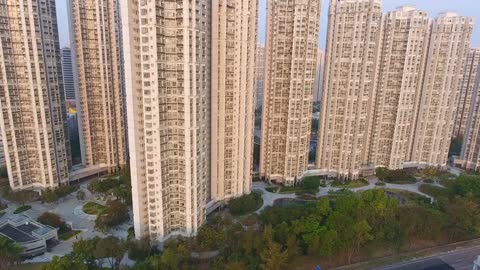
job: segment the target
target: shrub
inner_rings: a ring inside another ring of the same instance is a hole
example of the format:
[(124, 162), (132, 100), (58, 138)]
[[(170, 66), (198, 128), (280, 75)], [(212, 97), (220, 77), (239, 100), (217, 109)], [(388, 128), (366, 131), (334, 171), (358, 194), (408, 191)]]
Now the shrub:
[(150, 241), (149, 238), (143, 238), (139, 240), (135, 240), (128, 242), (127, 246), (128, 248), (128, 257), (132, 260), (139, 261), (143, 261), (152, 254), (152, 249), (150, 245)]
[(401, 184), (416, 183), (416, 178), (410, 173), (405, 170), (391, 170), (385, 178), (385, 182), (392, 183)]
[(18, 207), (14, 212), (14, 214), (18, 214), (26, 211), (32, 208), (30, 205), (25, 205)]
[(245, 195), (238, 198), (233, 199), (228, 203), (228, 207), (230, 211), (233, 215), (244, 215), (255, 211), (261, 207), (263, 203), (263, 201), (261, 197), (261, 194), (257, 192), (252, 192), (251, 194)]
[(78, 200), (84, 200), (86, 195), (85, 192), (81, 191), (78, 191), (76, 197)]
[(90, 183), (88, 187), (89, 190), (94, 193), (106, 193), (120, 184), (120, 181), (115, 178), (111, 177), (109, 178), (96, 180)]
[(41, 196), (40, 199), (43, 203), (49, 203), (57, 201), (57, 200), (66, 196), (77, 190), (79, 187), (77, 186), (63, 185), (53, 189), (48, 188), (44, 191)]
[(224, 240), (225, 237), (223, 231), (217, 229), (207, 225), (202, 227), (201, 227), (198, 232), (196, 239), (197, 241), (197, 245), (203, 250), (211, 250), (219, 248), (222, 244)]
[(9, 186), (5, 186), (3, 189), (2, 193), (3, 197), (4, 198), (10, 201), (22, 204), (22, 205), (29, 202), (32, 202), (38, 199), (39, 196), (37, 192), (30, 190), (13, 191)]
[(377, 186), (384, 186), (387, 184), (383, 183), (385, 182), (379, 181), (374, 184)]
[(51, 226), (59, 229), (59, 233), (65, 233), (71, 230), (69, 226), (65, 223), (61, 217), (53, 213), (50, 212), (46, 212), (37, 218), (37, 221), (43, 224)]
[(301, 185), (304, 190), (308, 193), (317, 193), (320, 186), (320, 179), (317, 177), (306, 177)]
[(110, 200), (106, 202), (105, 210), (100, 213), (95, 222), (95, 227), (102, 231), (107, 231), (111, 228), (129, 220), (129, 213), (127, 205), (126, 205), (120, 201), (116, 200)]

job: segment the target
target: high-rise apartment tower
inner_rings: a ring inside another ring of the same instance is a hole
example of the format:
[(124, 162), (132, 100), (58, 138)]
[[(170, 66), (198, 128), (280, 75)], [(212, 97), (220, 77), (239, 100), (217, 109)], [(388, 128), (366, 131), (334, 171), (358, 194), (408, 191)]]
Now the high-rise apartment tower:
[(471, 107), (473, 103), (472, 103), (476, 85), (477, 77), (479, 73), (480, 61), (480, 48), (471, 48), (468, 53), (463, 79), (460, 84), (460, 91), (458, 99), (457, 110), (453, 134), (453, 137), (462, 137), (464, 136)]
[(121, 30), (118, 0), (69, 0), (70, 20), (70, 26), (72, 35), (75, 69), (78, 79), (78, 110), (80, 141), (83, 164), (88, 167), (96, 165), (103, 166), (112, 172), (124, 167), (126, 163), (126, 149), (123, 83), (123, 70), (121, 50)]
[(423, 88), (421, 96), (416, 126), (416, 132), (410, 160), (420, 166), (428, 166), (445, 167), (448, 159), (448, 153), (455, 120), (458, 94), (463, 78), (473, 25), (473, 18), (460, 16), (452, 12), (446, 12), (435, 18), (432, 24)]
[(412, 7), (404, 6), (383, 16), (378, 62), (379, 68), (376, 96), (374, 119), (369, 161), (378, 166), (383, 166), (392, 169), (403, 169), (404, 162), (409, 160), (413, 144), (415, 123), (423, 81), (424, 70), (429, 40), (429, 19), (426, 12), (417, 10)]
[(381, 0), (331, 0), (330, 5), (326, 55), (324, 87), (318, 137), (316, 167), (329, 174), (347, 178), (356, 178), (361, 172), (363, 167), (368, 165), (369, 143), (373, 121), (377, 66), (377, 51), (380, 38), (380, 29), (382, 13)]
[(70, 155), (69, 150), (66, 123), (66, 114), (63, 88), (61, 62), (57, 24), (55, 0), (24, 0), (19, 3), (18, 1), (0, 1), (0, 16), (2, 20), (0, 27), (0, 107), (2, 114), (0, 118), (0, 124), (6, 157), (10, 185), (12, 189), (40, 189), (54, 187), (68, 182), (69, 178)]
[(212, 60), (211, 84), (212, 90), (211, 104), (212, 126), (211, 136), (212, 140), (211, 157), (211, 199), (215, 201), (231, 198), (250, 192), (253, 161), (253, 147), (255, 96), (255, 58), (257, 35), (257, 0), (212, 0)]
[(262, 136), (260, 166), (260, 175), (267, 180), (292, 185), (301, 178), (308, 165), (308, 159), (311, 125), (314, 84), (315, 83), (321, 1), (317, 0), (278, 0), (276, 1), (268, 1), (268, 23), (266, 53), (266, 71), (262, 125)]
[(125, 64), (125, 74), (129, 141), (135, 235), (139, 237), (149, 235), (153, 241), (161, 241), (174, 234), (189, 235), (196, 232), (205, 220), (207, 200), (210, 194), (209, 183), (211, 176), (211, 114), (210, 110), (211, 102), (211, 0), (185, 0), (181, 1), (163, 0), (137, 1), (121, 0)]

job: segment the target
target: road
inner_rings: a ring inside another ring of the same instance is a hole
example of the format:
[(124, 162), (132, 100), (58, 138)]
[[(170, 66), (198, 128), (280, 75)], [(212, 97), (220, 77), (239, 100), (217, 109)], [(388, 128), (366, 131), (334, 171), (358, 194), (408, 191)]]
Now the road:
[(456, 270), (472, 270), (473, 266), (473, 262), (480, 253), (480, 246), (474, 247), (456, 251), (455, 250), (448, 253), (424, 259), (421, 259), (404, 263), (397, 264), (375, 269), (378, 270), (404, 270), (437, 269), (450, 269), (448, 268), (424, 268), (427, 266), (434, 265), (443, 262), (449, 265)]

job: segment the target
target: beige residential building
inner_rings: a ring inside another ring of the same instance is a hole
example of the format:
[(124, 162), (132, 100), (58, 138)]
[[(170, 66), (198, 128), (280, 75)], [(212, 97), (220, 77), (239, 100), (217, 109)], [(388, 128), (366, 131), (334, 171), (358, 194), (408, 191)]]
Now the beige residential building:
[(382, 21), (382, 27), (378, 62), (379, 68), (375, 107), (374, 121), (369, 160), (376, 166), (383, 166), (392, 169), (402, 169), (405, 161), (409, 161), (413, 138), (418, 106), (422, 88), (423, 77), (429, 38), (429, 19), (426, 12), (417, 10), (413, 7), (405, 6), (384, 15)]
[(381, 0), (331, 0), (330, 3), (325, 70), (324, 87), (318, 137), (316, 167), (326, 174), (343, 178), (356, 178), (368, 163), (369, 143), (373, 121), (377, 68), (376, 64), (382, 13)]
[(173, 235), (192, 235), (205, 221), (207, 200), (210, 193), (211, 163), (210, 151), (211, 147), (211, 39), (211, 0), (158, 0), (140, 1), (122, 0), (120, 4), (121, 8), (124, 53), (125, 59), (125, 77), (128, 123), (128, 133), (133, 202), (134, 224), (136, 237), (150, 236), (153, 241), (161, 241)]
[(325, 65), (325, 53), (322, 49), (318, 48), (317, 58), (316, 77), (314, 89), (314, 97), (313, 101), (316, 102), (320, 102), (321, 100), (323, 88), (324, 75)]
[(253, 145), (255, 102), (255, 65), (257, 33), (257, 0), (212, 0), (212, 74), (211, 82), (212, 92), (211, 107), (212, 123), (211, 138), (212, 142), (211, 151), (211, 199), (217, 201), (239, 196), (250, 192), (253, 161)]
[(446, 166), (451, 138), (454, 126), (459, 88), (463, 78), (473, 25), (473, 18), (460, 16), (452, 12), (446, 12), (435, 18), (432, 24), (427, 62), (425, 71), (425, 75), (416, 126), (416, 133), (412, 152), (411, 161), (422, 166), (435, 166), (442, 167)]
[(455, 123), (453, 133), (453, 137), (463, 137), (465, 133), (468, 118), (476, 85), (476, 78), (479, 73), (480, 57), (480, 48), (471, 48), (467, 56), (466, 64), (463, 79), (460, 84), (460, 90), (457, 107), (457, 111), (455, 119)]
[(470, 108), (467, 119), (463, 143), (460, 158), (454, 162), (467, 170), (473, 170), (480, 171), (480, 74), (477, 74), (477, 76), (472, 84), (472, 102)]
[(260, 176), (267, 180), (292, 185), (302, 177), (308, 165), (308, 159), (312, 112), (313, 92), (315, 83), (321, 1), (317, 0), (278, 0), (276, 1), (268, 1), (268, 17), (266, 55), (266, 71), (262, 125), (262, 136), (260, 166)]
[(265, 66), (266, 62), (265, 47), (263, 44), (257, 44), (255, 61), (256, 65), (255, 69), (256, 83), (256, 108), (262, 107), (263, 105), (263, 96), (265, 84)]
[(112, 172), (124, 167), (126, 163), (126, 144), (123, 85), (123, 71), (122, 67), (120, 19), (118, 0), (69, 0), (70, 18), (70, 25), (72, 36), (74, 65), (78, 80), (76, 84), (78, 95), (78, 110), (80, 141), (83, 162), (85, 166), (103, 166)]
[(0, 107), (2, 114), (0, 118), (0, 127), (4, 144), (6, 161), (11, 188), (15, 190), (32, 188), (39, 189), (54, 187), (68, 182), (69, 176), (70, 157), (66, 124), (66, 112), (64, 99), (60, 53), (56, 13), (55, 0), (9, 0), (0, 2), (0, 15), (1, 19), (0, 28)]

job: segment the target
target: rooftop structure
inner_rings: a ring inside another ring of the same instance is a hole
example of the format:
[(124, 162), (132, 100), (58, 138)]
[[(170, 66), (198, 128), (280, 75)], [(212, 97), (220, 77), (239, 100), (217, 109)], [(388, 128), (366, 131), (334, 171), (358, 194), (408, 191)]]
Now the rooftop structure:
[(42, 224), (32, 220), (28, 216), (22, 215), (16, 215), (0, 224), (0, 235), (20, 245), (23, 248), (21, 256), (28, 257), (39, 255), (44, 253), (49, 245), (54, 244), (58, 239), (57, 229), (47, 225)]

